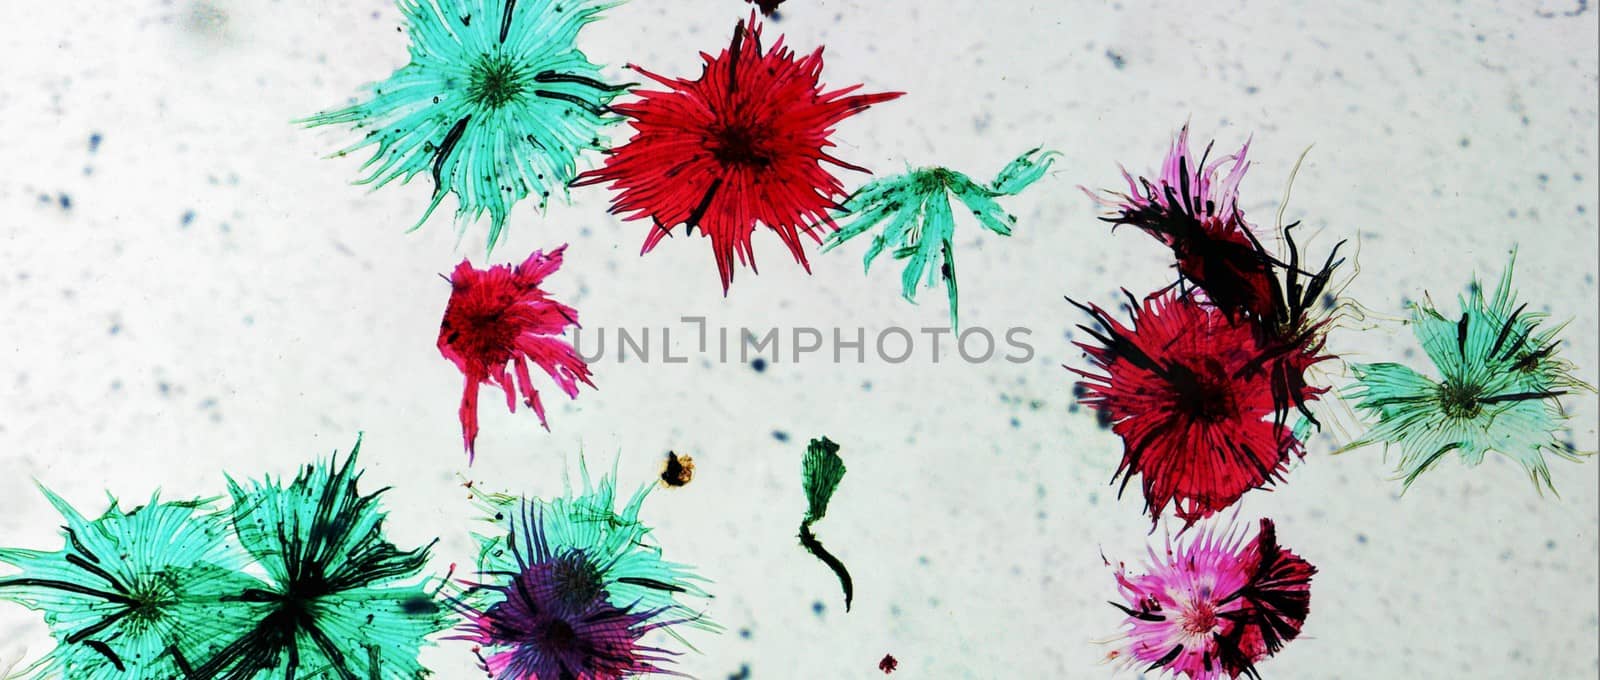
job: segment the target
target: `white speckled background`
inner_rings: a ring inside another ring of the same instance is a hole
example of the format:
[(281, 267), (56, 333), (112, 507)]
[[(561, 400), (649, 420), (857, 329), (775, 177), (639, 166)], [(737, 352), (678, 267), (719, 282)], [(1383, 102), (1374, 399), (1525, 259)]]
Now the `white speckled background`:
[[(1150, 528), (1135, 494), (1119, 501), (1109, 484), (1121, 444), (1085, 411), (1071, 413), (1070, 328), (1083, 320), (1061, 295), (1113, 303), (1118, 286), (1150, 291), (1171, 278), (1157, 244), (1134, 233), (1110, 234), (1076, 185), (1112, 186), (1118, 164), (1153, 169), (1183, 121), (1228, 149), (1255, 134), (1244, 208), (1268, 225), (1296, 155), (1314, 143), (1287, 215), (1323, 231), (1313, 248), (1359, 235), (1361, 272), (1346, 294), (1391, 315), (1428, 290), (1449, 309), (1472, 272), (1494, 277), (1517, 243), (1522, 296), (1571, 321), (1563, 348), (1589, 382), (1597, 381), (1597, 14), (1576, 2), (1262, 3), (919, 2), (790, 0), (772, 31), (799, 48), (827, 44), (826, 81), (909, 92), (839, 126), (839, 156), (883, 172), (936, 163), (988, 178), (1018, 152), (1042, 143), (1066, 153), (1054, 174), (1008, 204), (1022, 222), (1010, 240), (966, 228), (959, 240), (964, 323), (1033, 329), (1031, 363), (776, 364), (759, 373), (742, 363), (597, 364), (598, 389), (571, 403), (550, 392), (552, 434), (485, 394), (476, 478), (535, 494), (559, 492), (562, 466), (581, 450), (602, 466), (620, 452), (625, 486), (650, 479), (664, 450), (693, 453), (699, 474), (688, 488), (658, 492), (645, 507), (669, 558), (696, 564), (717, 583), (711, 612), (729, 632), (700, 637), (678, 668), (699, 678), (871, 678), (886, 651), (901, 659), (899, 678), (1094, 678), (1119, 619), (1102, 557), (1139, 559)], [(135, 502), (159, 486), (168, 497), (221, 493), (223, 475), (284, 474), (365, 434), (366, 482), (389, 486), (390, 535), (403, 546), (438, 537), (437, 569), (469, 556), (456, 371), (433, 347), (447, 288), (438, 278), (466, 254), (481, 264), (483, 224), (457, 246), (447, 209), (416, 234), (402, 233), (428, 202), (427, 179), (370, 193), (350, 185), (360, 161), (319, 159), (352, 138), (341, 130), (298, 130), (287, 121), (338, 104), (405, 62), (406, 37), (390, 2), (44, 3), (6, 13), (0, 120), (0, 544), (57, 549), (59, 519), (31, 485), (35, 478), (91, 512), (102, 508), (105, 490)], [(1401, 498), (1378, 449), (1329, 458), (1327, 437), (1276, 491), (1245, 496), (1243, 515), (1276, 517), (1284, 543), (1319, 566), (1305, 635), (1261, 668), (1267, 678), (1581, 678), (1600, 669), (1596, 462), (1552, 464), (1561, 499), (1538, 497), (1516, 466), (1495, 456), (1476, 470), (1447, 462)], [(589, 188), (542, 216), (520, 205), (495, 262), (571, 242), (567, 266), (549, 282), (594, 327), (672, 327), (686, 313), (726, 326), (940, 326), (943, 294), (928, 291), (920, 308), (899, 302), (896, 266), (860, 274), (861, 241), (816, 259), (807, 278), (769, 234), (755, 239), (763, 275), (741, 271), (723, 300), (706, 240), (675, 238), (644, 259), (635, 256), (647, 228), (606, 216), (607, 191)], [(633, 0), (582, 34), (582, 45), (600, 63), (636, 62), (668, 74), (698, 73), (698, 50), (718, 48), (749, 9), (736, 0)], [(850, 470), (818, 532), (856, 575), (856, 610), (845, 615), (833, 575), (796, 545), (804, 439), (825, 434), (841, 444)], [(1331, 347), (1358, 360), (1402, 359), (1415, 343), (1405, 329), (1339, 332)], [(50, 648), (39, 614), (6, 604), (0, 610), (0, 659)], [(425, 653), (440, 678), (479, 677), (462, 642)], [(1569, 399), (1578, 447), (1597, 449), (1596, 399)]]

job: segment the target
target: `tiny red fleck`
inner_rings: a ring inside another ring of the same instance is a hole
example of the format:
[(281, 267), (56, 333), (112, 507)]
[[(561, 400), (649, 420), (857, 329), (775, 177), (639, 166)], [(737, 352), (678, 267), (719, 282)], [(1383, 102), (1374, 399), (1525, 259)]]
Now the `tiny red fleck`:
[(898, 661), (890, 654), (886, 654), (878, 665), (878, 668), (886, 674), (892, 673), (894, 671), (898, 669)]

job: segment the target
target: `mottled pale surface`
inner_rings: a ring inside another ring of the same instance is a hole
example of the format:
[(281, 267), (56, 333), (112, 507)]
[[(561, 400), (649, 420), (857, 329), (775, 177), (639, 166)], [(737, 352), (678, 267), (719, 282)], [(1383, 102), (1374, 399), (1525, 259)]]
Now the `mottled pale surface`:
[[(1100, 557), (1141, 558), (1148, 528), (1135, 495), (1117, 502), (1109, 486), (1120, 444), (1072, 403), (1066, 364), (1083, 365), (1067, 331), (1082, 319), (1060, 296), (1114, 303), (1117, 286), (1148, 290), (1168, 282), (1167, 252), (1137, 233), (1110, 235), (1076, 185), (1118, 186), (1117, 162), (1152, 171), (1183, 120), (1228, 149), (1255, 132), (1243, 208), (1268, 224), (1295, 156), (1314, 143), (1286, 217), (1325, 231), (1313, 251), (1359, 233), (1361, 276), (1348, 292), (1395, 318), (1424, 290), (1451, 301), (1471, 270), (1492, 279), (1518, 242), (1518, 295), (1573, 321), (1564, 335), (1579, 378), (1597, 382), (1597, 15), (1539, 18), (1576, 0), (1489, 3), (1235, 4), (1197, 12), (1185, 5), (789, 1), (776, 25), (798, 48), (826, 42), (829, 80), (910, 94), (843, 123), (835, 136), (850, 159), (889, 173), (909, 162), (981, 170), (1036, 144), (1065, 152), (1054, 173), (1006, 205), (1028, 227), (1005, 239), (972, 230), (959, 237), (964, 327), (1032, 327), (1029, 362), (962, 363), (948, 335), (936, 366), (925, 334), (909, 362), (832, 365), (828, 349), (795, 366), (788, 351), (764, 370), (699, 354), (679, 315), (706, 315), (717, 326), (869, 326), (943, 327), (947, 320), (937, 295), (915, 308), (884, 292), (898, 281), (893, 266), (862, 276), (858, 252), (815, 257), (812, 278), (791, 265), (774, 235), (756, 236), (763, 269), (723, 300), (698, 239), (672, 239), (641, 260), (638, 231), (605, 215), (606, 192), (588, 188), (541, 219), (519, 204), (495, 261), (571, 242), (556, 294), (582, 311), (587, 330), (608, 329), (607, 356), (594, 364), (598, 389), (576, 402), (552, 400), (551, 434), (530, 414), (487, 409), (474, 477), (544, 495), (560, 493), (562, 466), (580, 446), (602, 458), (621, 451), (623, 489), (655, 475), (666, 449), (694, 455), (697, 476), (688, 487), (653, 494), (646, 511), (662, 545), (709, 577), (722, 636), (698, 635), (679, 668), (703, 678), (784, 678), (803, 665), (816, 677), (870, 677), (887, 651), (907, 677), (1100, 677), (1099, 660), (1122, 615), (1107, 604), (1115, 585)], [(0, 44), (12, 61), (0, 90), (0, 206), (0, 467), (0, 544), (57, 549), (59, 517), (30, 485), (35, 476), (81, 508), (101, 505), (107, 486), (128, 500), (216, 493), (224, 467), (249, 477), (291, 474), (300, 462), (344, 448), (364, 429), (364, 484), (387, 485), (388, 537), (409, 547), (441, 533), (435, 568), (471, 559), (474, 510), (460, 487), (459, 375), (433, 348), (448, 286), (435, 275), (484, 250), (482, 226), (457, 245), (443, 208), (429, 227), (403, 235), (430, 199), (426, 183), (371, 193), (349, 185), (360, 159), (319, 160), (349, 135), (296, 129), (288, 120), (336, 103), (405, 62), (406, 39), (389, 2), (170, 3), (38, 5)], [(1375, 448), (1329, 459), (1324, 439), (1280, 489), (1248, 499), (1243, 517), (1274, 516), (1282, 542), (1319, 567), (1304, 635), (1261, 669), (1274, 678), (1592, 677), (1600, 663), (1596, 571), (1599, 464), (1552, 463), (1560, 500), (1535, 496), (1518, 467), (1495, 456), (1475, 470), (1444, 463), (1403, 498)], [(579, 39), (594, 61), (690, 73), (750, 9), (738, 0), (640, 1), (614, 9)], [(805, 511), (796, 462), (809, 438), (825, 434), (841, 445), (851, 479), (829, 508), (825, 540), (856, 577), (854, 612), (840, 612), (835, 578), (795, 543), (795, 519)], [(1360, 361), (1421, 361), (1409, 332), (1397, 326), (1368, 334), (1336, 332), (1331, 345)], [(685, 364), (616, 362), (614, 328), (666, 327)], [(0, 659), (47, 648), (46, 626), (35, 612), (0, 606)], [(422, 655), (446, 679), (479, 677), (462, 646), (449, 642)], [(1579, 448), (1598, 449), (1595, 396), (1570, 401)]]

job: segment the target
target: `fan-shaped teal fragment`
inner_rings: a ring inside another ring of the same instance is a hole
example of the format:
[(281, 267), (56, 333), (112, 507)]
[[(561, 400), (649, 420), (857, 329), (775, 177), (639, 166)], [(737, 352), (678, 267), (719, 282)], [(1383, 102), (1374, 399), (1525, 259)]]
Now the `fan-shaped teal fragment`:
[(599, 0), (399, 0), (411, 41), (409, 62), (384, 81), (369, 85), (369, 99), (295, 122), (310, 126), (349, 125), (365, 137), (335, 154), (340, 157), (371, 145), (376, 147), (362, 168), (368, 172), (358, 183), (380, 187), (398, 178), (404, 183), (421, 173), (430, 173), (434, 186), (432, 201), (413, 229), (425, 222), (447, 194), (456, 194), (458, 230), (489, 214), (488, 250), (499, 241), (513, 205), (531, 196), (543, 210), (552, 191), (565, 192), (581, 153), (602, 148), (599, 130), (619, 119), (609, 114), (608, 103), (630, 85), (611, 85), (600, 80), (599, 69), (574, 44), (581, 29), (618, 2)]
[(1352, 364), (1357, 380), (1344, 391), (1359, 410), (1378, 421), (1368, 432), (1342, 449), (1347, 450), (1373, 443), (1398, 446), (1402, 453), (1399, 468), (1405, 488), (1452, 451), (1469, 467), (1481, 463), (1486, 452), (1495, 451), (1513, 459), (1525, 470), (1537, 490), (1555, 491), (1544, 454), (1576, 461), (1587, 454), (1561, 438), (1567, 419), (1559, 398), (1577, 391), (1595, 391), (1573, 375), (1574, 366), (1556, 353), (1562, 324), (1540, 328), (1548, 315), (1527, 310), (1527, 303), (1518, 304), (1511, 286), (1514, 252), (1490, 300), (1475, 280), (1459, 301), (1462, 313), (1458, 320), (1445, 317), (1429, 299), (1413, 305), (1410, 324), (1441, 378), (1435, 379), (1398, 363)]
[(0, 562), (17, 568), (21, 572), (0, 578), (0, 597), (42, 612), (59, 646), (24, 671), (32, 677), (95, 680), (180, 677), (180, 658), (206, 658), (220, 649), (225, 638), (250, 625), (249, 611), (229, 601), (258, 582), (241, 571), (249, 558), (231, 541), (225, 517), (214, 512), (208, 500), (162, 502), (154, 494), (148, 503), (124, 512), (115, 501), (99, 519), (87, 520), (60, 497), (40, 487), (47, 499), (64, 517), (65, 547), (53, 552), (0, 547)]
[(952, 328), (958, 328), (958, 294), (954, 256), (955, 221), (950, 199), (953, 194), (984, 228), (1002, 236), (1010, 236), (1017, 217), (1006, 212), (994, 199), (1016, 194), (1043, 177), (1060, 153), (1035, 148), (1012, 160), (988, 186), (979, 185), (963, 174), (941, 167), (915, 169), (901, 175), (874, 180), (853, 193), (838, 211), (841, 218), (853, 218), (842, 229), (829, 235), (822, 248), (823, 253), (881, 224), (888, 225), (875, 236), (863, 259), (866, 269), (887, 248), (892, 248), (893, 258), (907, 260), (902, 276), (902, 296), (914, 304), (918, 281), (925, 280), (930, 289), (943, 280), (947, 292)]
[(802, 476), (803, 488), (807, 498), (808, 508), (803, 520), (805, 524), (812, 524), (825, 517), (830, 499), (847, 471), (842, 459), (838, 454), (839, 446), (826, 437), (811, 440), (803, 458), (802, 465)]

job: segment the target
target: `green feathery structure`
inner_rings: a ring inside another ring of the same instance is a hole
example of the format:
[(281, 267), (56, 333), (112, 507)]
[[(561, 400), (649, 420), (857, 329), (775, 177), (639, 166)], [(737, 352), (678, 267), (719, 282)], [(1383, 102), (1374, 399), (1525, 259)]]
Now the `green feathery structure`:
[(256, 621), (217, 655), (196, 666), (197, 677), (245, 677), (272, 668), (286, 677), (371, 678), (415, 678), (425, 672), (416, 658), (429, 637), (454, 623), (449, 611), (439, 605), (422, 574), (431, 545), (407, 551), (399, 549), (383, 536), (384, 513), (376, 502), (384, 489), (363, 496), (357, 489), (360, 473), (355, 467), (360, 440), (340, 467), (335, 461), (305, 466), (288, 487), (270, 478), (246, 486), (229, 479), (233, 521), (240, 544), (254, 556), (267, 573), (267, 584), (244, 591), (238, 604), (253, 611)]
[(532, 196), (543, 210), (553, 189), (564, 193), (577, 171), (576, 160), (584, 151), (602, 149), (599, 129), (620, 119), (609, 113), (608, 104), (631, 84), (611, 85), (600, 80), (599, 69), (574, 44), (581, 29), (618, 2), (599, 0), (437, 0), (399, 0), (411, 39), (410, 62), (384, 81), (370, 85), (368, 100), (294, 122), (310, 126), (349, 125), (364, 137), (333, 155), (343, 156), (369, 146), (377, 147), (362, 168), (370, 170), (358, 183), (381, 187), (398, 178), (404, 183), (421, 173), (430, 173), (434, 186), (432, 201), (413, 229), (422, 225), (448, 194), (456, 194), (458, 229), (488, 213), (490, 219), (489, 250), (499, 241), (513, 204)]
[(212, 508), (211, 500), (163, 503), (156, 499), (124, 513), (115, 503), (100, 519), (88, 520), (48, 490), (44, 494), (65, 518), (66, 547), (56, 553), (0, 547), (0, 561), (19, 568), (21, 573), (0, 579), (0, 597), (42, 611), (59, 645), (24, 672), (36, 677), (85, 679), (172, 678), (187, 680), (270, 680), (299, 678), (410, 680), (427, 674), (416, 658), (429, 636), (450, 626), (452, 618), (418, 576), (427, 561), (427, 547), (403, 552), (384, 539), (377, 492), (363, 496), (357, 490), (359, 441), (341, 468), (333, 463), (306, 466), (288, 487), (269, 480), (245, 486), (228, 479), (232, 505), (226, 512)]
[(979, 185), (963, 174), (941, 167), (924, 168), (870, 182), (851, 195), (839, 211), (839, 219), (853, 218), (846, 226), (828, 236), (822, 249), (824, 253), (882, 223), (888, 225), (874, 237), (863, 259), (866, 269), (887, 248), (892, 248), (893, 258), (907, 260), (902, 275), (902, 296), (914, 304), (918, 281), (925, 280), (930, 289), (943, 280), (947, 291), (952, 328), (958, 328), (958, 293), (954, 255), (955, 220), (951, 205), (952, 195), (964, 205), (982, 226), (999, 235), (1009, 236), (1017, 218), (1007, 212), (993, 199), (1017, 194), (1043, 176), (1060, 153), (1035, 148), (1012, 160), (988, 187)]
[(1399, 466), (1405, 488), (1453, 450), (1468, 467), (1480, 464), (1488, 451), (1499, 452), (1520, 464), (1539, 491), (1554, 490), (1544, 453), (1576, 461), (1587, 454), (1558, 439), (1567, 419), (1558, 398), (1576, 391), (1595, 391), (1573, 375), (1574, 365), (1556, 355), (1557, 335), (1565, 324), (1539, 328), (1548, 315), (1527, 310), (1527, 303), (1517, 304), (1511, 284), (1514, 253), (1489, 301), (1476, 280), (1459, 300), (1462, 313), (1458, 320), (1447, 318), (1427, 299), (1413, 306), (1410, 324), (1441, 378), (1437, 380), (1397, 363), (1354, 364), (1357, 381), (1344, 391), (1358, 409), (1378, 421), (1366, 434), (1344, 447), (1341, 452), (1369, 444), (1399, 445), (1402, 455)]

